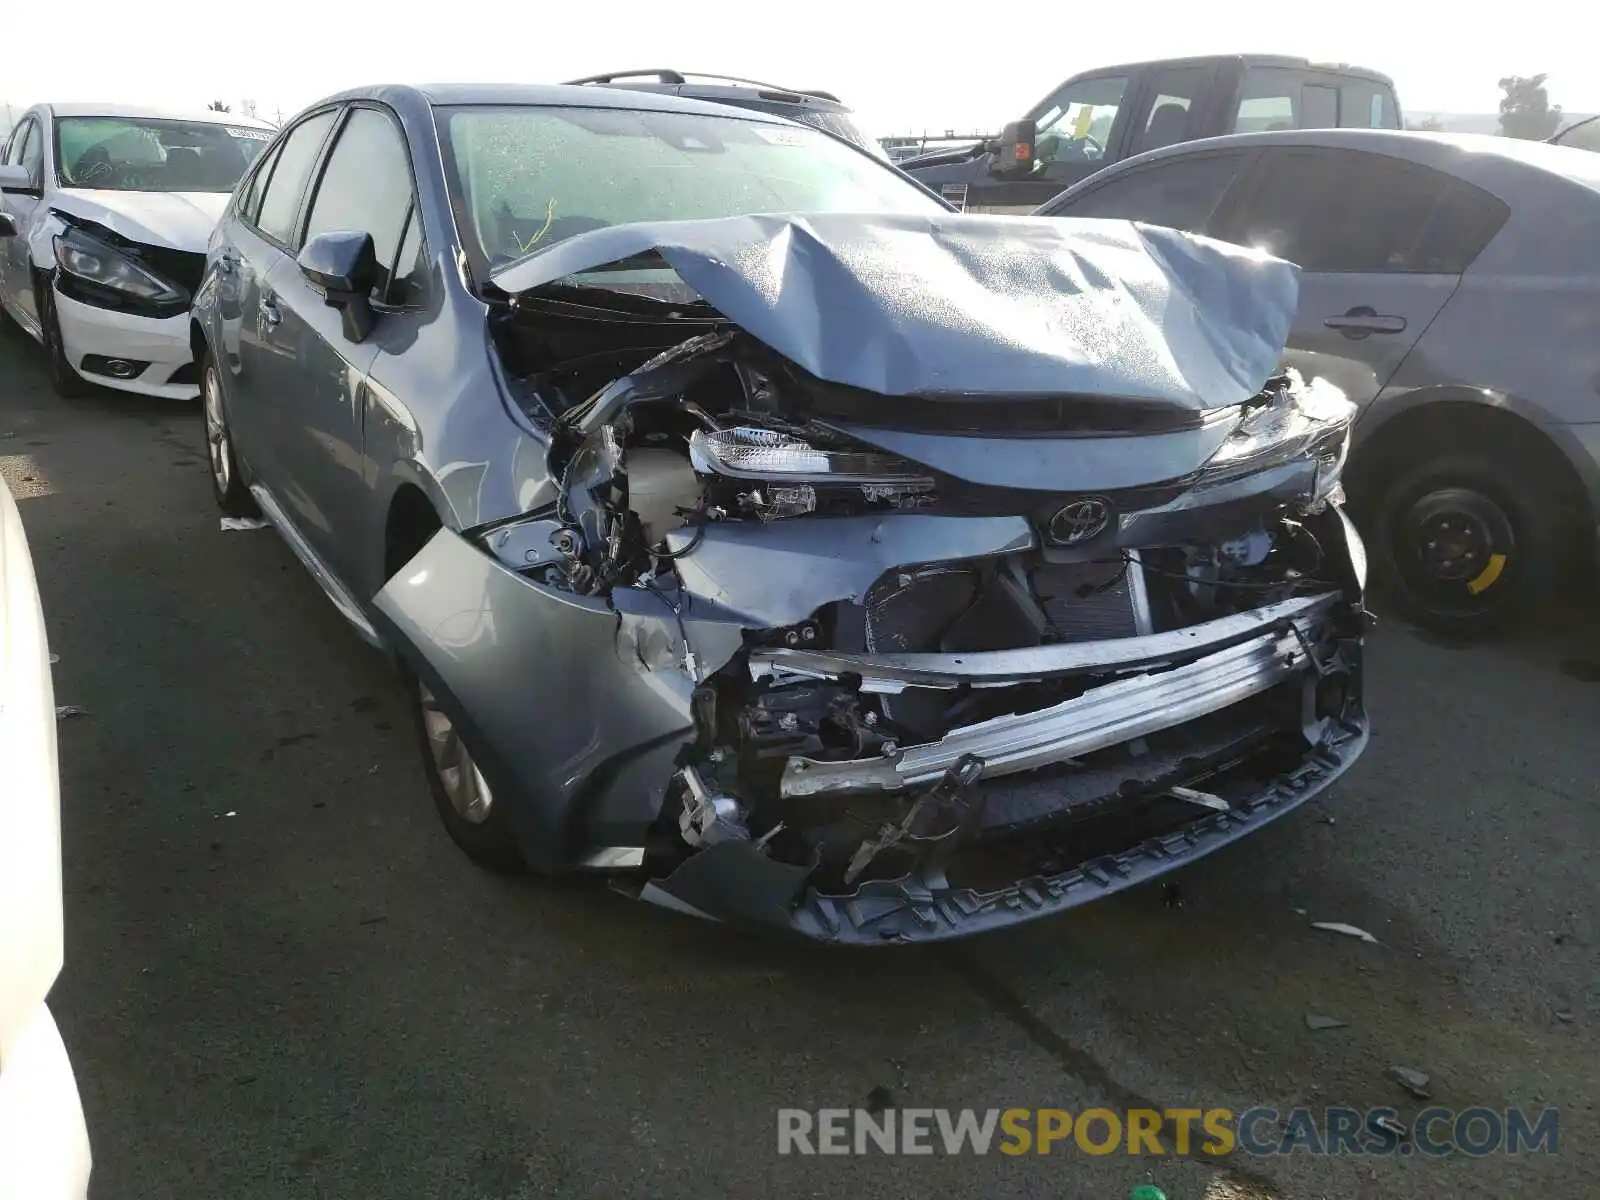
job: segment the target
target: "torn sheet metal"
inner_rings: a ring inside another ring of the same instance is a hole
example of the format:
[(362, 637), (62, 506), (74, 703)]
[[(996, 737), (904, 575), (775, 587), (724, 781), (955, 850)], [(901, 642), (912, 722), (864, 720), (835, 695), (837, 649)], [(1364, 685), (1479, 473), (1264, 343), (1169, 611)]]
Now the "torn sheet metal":
[(690, 681), (679, 675), (676, 625), (668, 609), (658, 606), (659, 619), (631, 618), (625, 625), (605, 601), (543, 587), (509, 569), (452, 531), (442, 529), (378, 594), (373, 605), (394, 644), (411, 652), (411, 665), (433, 690), (451, 718), (470, 737), (479, 766), (495, 791), (521, 798), (511, 809), (520, 846), (533, 866), (550, 870), (565, 865), (571, 837), (600, 826), (610, 838), (627, 828), (640, 837), (659, 812), (671, 761), (691, 732)]
[[(752, 628), (782, 627), (805, 619), (823, 605), (838, 600), (860, 600), (885, 571), (897, 566), (998, 555), (1031, 548), (1036, 539), (1026, 518), (1018, 516), (969, 518), (913, 514), (893, 514), (812, 521), (714, 524), (705, 526), (698, 545), (674, 563), (687, 592), (747, 618)], [(682, 528), (667, 534), (668, 550), (677, 553), (689, 546), (697, 531)]]
[(770, 347), (820, 379), (892, 396), (1074, 396), (1113, 399), (1189, 412), (1235, 405), (1258, 393), (1278, 367), (1298, 301), (1298, 267), (1264, 254), (1163, 228), (1125, 222), (946, 214), (804, 214), (625, 224), (580, 234), (493, 273), (492, 283), (514, 295), (653, 250), (707, 303)]

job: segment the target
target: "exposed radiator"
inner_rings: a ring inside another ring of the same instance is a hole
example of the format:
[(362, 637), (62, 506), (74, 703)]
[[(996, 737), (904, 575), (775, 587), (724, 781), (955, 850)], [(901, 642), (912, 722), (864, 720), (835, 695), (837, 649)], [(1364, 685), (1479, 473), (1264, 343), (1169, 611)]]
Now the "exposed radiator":
[(1046, 564), (1035, 569), (1031, 577), (1033, 591), (1058, 637), (1064, 641), (1072, 642), (1137, 636), (1140, 631), (1135, 598), (1142, 595), (1142, 569), (1137, 562), (1115, 563)]

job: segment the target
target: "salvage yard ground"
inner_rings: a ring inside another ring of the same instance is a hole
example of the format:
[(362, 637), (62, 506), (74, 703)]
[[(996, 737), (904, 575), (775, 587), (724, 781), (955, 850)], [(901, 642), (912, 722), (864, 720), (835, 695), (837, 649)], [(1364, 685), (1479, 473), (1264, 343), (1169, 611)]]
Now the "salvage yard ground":
[[(51, 1000), (77, 1071), (96, 1156), (95, 1196), (491, 1200), (544, 1196), (1118, 1197), (1151, 1179), (1173, 1200), (1235, 1196), (1591, 1196), (1600, 1065), (1600, 802), (1600, 625), (1578, 600), (1526, 638), (1470, 649), (1436, 644), (1385, 621), (1373, 638), (1369, 695), (1376, 736), (1364, 761), (1328, 797), (1173, 879), (1013, 934), (918, 952), (828, 952), (780, 947), (631, 902), (596, 885), (497, 880), (472, 868), (438, 829), (393, 675), (348, 629), (272, 532), (220, 532), (203, 461), (199, 407), (104, 394), (68, 404), (50, 396), (38, 358), (14, 333), (0, 338), (0, 465), (27, 522), (53, 642), (57, 701), (86, 711), (61, 723), (68, 965)], [(1429, 1073), (1435, 1104), (1561, 1108), (1560, 1154), (1512, 1159), (1160, 1160), (1062, 1150), (1046, 1158), (778, 1158), (776, 1110), (867, 1104), (968, 1107), (1420, 1106), (1385, 1075), (1397, 1063)], [(1379, 946), (1310, 927), (1339, 920), (1373, 932)], [(1307, 1013), (1337, 1016), (1345, 1028), (1308, 1030)]]

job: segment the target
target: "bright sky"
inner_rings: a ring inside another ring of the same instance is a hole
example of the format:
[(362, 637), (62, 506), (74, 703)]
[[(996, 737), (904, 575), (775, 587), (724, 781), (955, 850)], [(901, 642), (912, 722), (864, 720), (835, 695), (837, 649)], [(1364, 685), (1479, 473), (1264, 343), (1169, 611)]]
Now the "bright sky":
[(1141, 3), (981, 3), (937, 9), (859, 0), (808, 0), (780, 5), (712, 0), (670, 5), (656, 0), (593, 0), (575, 5), (454, 0), (424, 6), (308, 0), (274, 0), (264, 8), (231, 0), (151, 0), (132, 8), (122, 0), (75, 0), (71, 34), (38, 42), (39, 52), (6, 54), (0, 98), (19, 106), (42, 100), (110, 100), (185, 108), (254, 98), (263, 117), (290, 114), (331, 91), (378, 81), (554, 81), (609, 70), (657, 67), (728, 72), (792, 86), (831, 89), (857, 110), (869, 134), (999, 128), (1076, 71), (1118, 62), (1201, 53), (1265, 51), (1371, 66), (1395, 78), (1403, 108), (1413, 111), (1493, 112), (1501, 75), (1548, 73), (1551, 100), (1570, 111), (1600, 111), (1600, 71), (1596, 69), (1586, 4), (1557, 0), (1536, 7), (1537, 20), (1506, 19), (1510, 10), (1495, 7), (1469, 19), (1466, 10), (1418, 0), (1392, 0), (1367, 8), (1275, 0), (1145, 0)]

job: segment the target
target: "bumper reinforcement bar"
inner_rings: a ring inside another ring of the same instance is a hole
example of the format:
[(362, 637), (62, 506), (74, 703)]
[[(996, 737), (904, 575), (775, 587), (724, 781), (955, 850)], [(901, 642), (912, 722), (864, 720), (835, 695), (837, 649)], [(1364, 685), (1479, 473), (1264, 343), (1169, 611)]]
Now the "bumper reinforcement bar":
[[(1312, 665), (1305, 649), (1306, 641), (1292, 629), (1262, 634), (1179, 667), (1122, 679), (1086, 691), (1083, 695), (1035, 712), (1006, 715), (953, 730), (938, 741), (909, 747), (877, 758), (830, 761), (793, 756), (785, 765), (780, 786), (783, 797), (800, 797), (837, 792), (894, 791), (935, 781), (966, 754), (976, 755), (984, 761), (984, 777), (998, 776), (1060, 762), (1170, 728), (1224, 709), (1269, 689)], [(1310, 622), (1303, 618), (1293, 625), (1309, 630)]]

